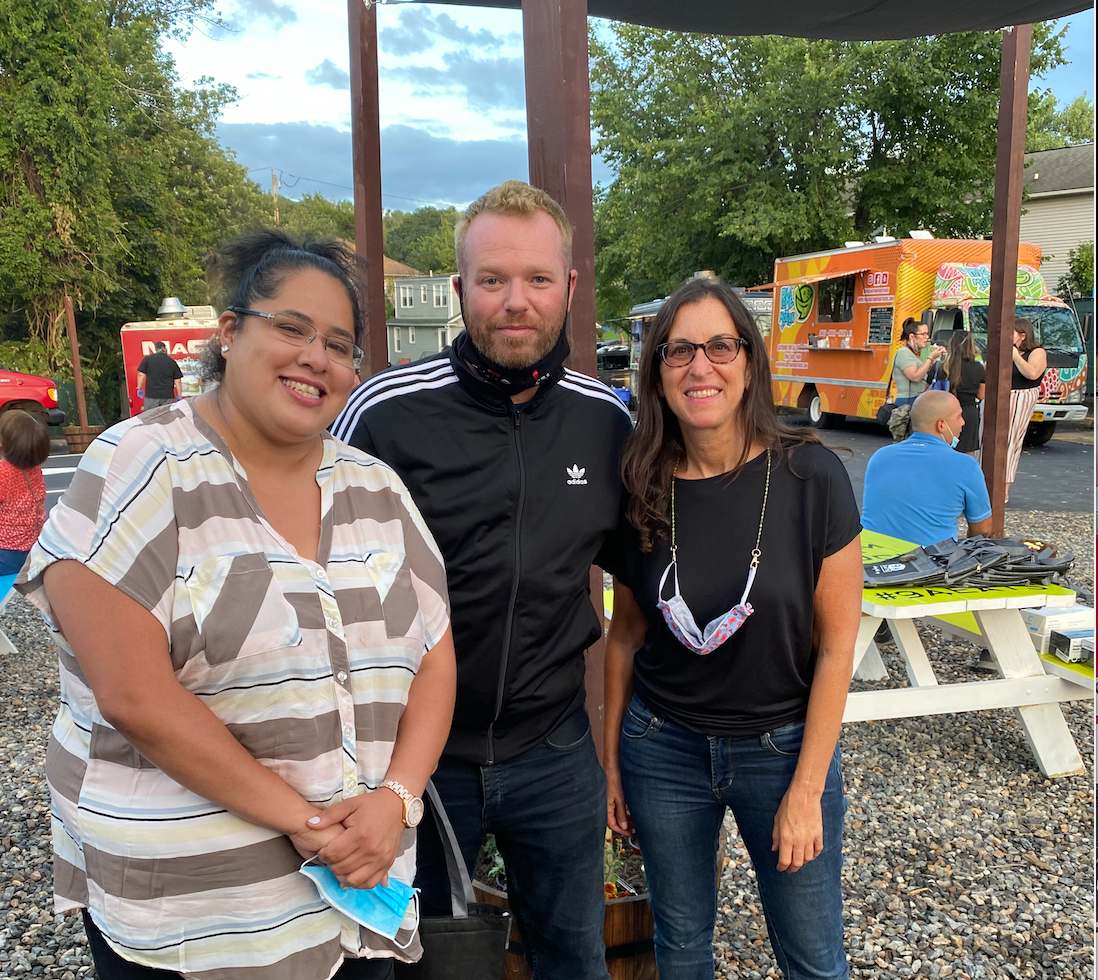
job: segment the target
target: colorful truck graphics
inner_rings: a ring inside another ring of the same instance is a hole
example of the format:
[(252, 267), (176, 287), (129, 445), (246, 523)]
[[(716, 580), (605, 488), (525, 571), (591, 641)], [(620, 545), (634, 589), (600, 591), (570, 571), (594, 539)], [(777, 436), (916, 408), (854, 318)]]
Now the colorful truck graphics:
[[(945, 342), (951, 329), (970, 329), (982, 351), (986, 346), (991, 242), (941, 239), (903, 239), (779, 259), (775, 262), (775, 306), (770, 348), (775, 404), (806, 409), (815, 425), (831, 425), (847, 415), (872, 419), (891, 391), (892, 358), (900, 346), (899, 330), (906, 317), (927, 319), (937, 342)], [(1047, 439), (1056, 420), (1085, 418), (1084, 394), (1086, 367), (1084, 345), (1073, 312), (1059, 299), (1049, 295), (1038, 271), (1041, 255), (1038, 245), (1020, 245), (1017, 313), (1032, 320), (1049, 355), (1050, 370), (1046, 374), (1032, 422), (1049, 427), (1035, 441)]]

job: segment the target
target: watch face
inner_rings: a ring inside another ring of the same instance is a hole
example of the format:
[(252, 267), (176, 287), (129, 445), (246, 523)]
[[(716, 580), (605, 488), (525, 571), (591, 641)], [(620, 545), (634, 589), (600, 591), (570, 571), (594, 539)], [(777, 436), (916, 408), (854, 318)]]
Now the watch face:
[(406, 822), (409, 827), (416, 827), (420, 822), (424, 813), (424, 805), (422, 799), (414, 797), (407, 803), (406, 812)]

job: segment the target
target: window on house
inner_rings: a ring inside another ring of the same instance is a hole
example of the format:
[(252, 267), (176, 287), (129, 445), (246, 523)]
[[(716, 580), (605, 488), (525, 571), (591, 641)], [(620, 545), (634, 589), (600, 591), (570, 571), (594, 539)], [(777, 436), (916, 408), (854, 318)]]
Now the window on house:
[(401, 328), (394, 328), (394, 350), (397, 354), (401, 352)]
[(413, 291), (411, 287), (405, 286), (399, 287), (400, 299), (400, 306), (403, 308), (411, 308), (414, 304)]
[(421, 286), (421, 303), (426, 304), (428, 300), (428, 290), (425, 284)]
[(434, 306), (437, 308), (446, 306), (447, 296), (447, 284), (434, 284)]
[(415, 330), (414, 326), (409, 326), (409, 344), (416, 344), (416, 337)]
[(855, 276), (851, 275), (818, 282), (818, 305), (817, 322), (848, 322), (853, 320)]

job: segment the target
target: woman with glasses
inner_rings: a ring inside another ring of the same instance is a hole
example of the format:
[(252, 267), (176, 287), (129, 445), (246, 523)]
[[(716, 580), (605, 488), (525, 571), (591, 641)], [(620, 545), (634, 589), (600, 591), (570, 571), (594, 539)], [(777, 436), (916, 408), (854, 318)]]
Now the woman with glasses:
[(375, 931), (376, 918), (351, 919), (328, 904), (298, 867), (314, 855), (351, 889), (413, 880), (419, 799), (447, 738), (456, 686), (443, 563), (403, 485), (388, 467), (332, 438), (326, 431), (348, 398), (362, 353), (354, 342), (363, 322), (351, 254), (335, 243), (298, 243), (277, 232), (263, 232), (226, 247), (220, 258), (232, 299), (210, 344), (207, 367), (213, 391), (120, 423), (95, 440), (31, 553), (21, 588), (41, 609), (60, 649), (61, 704), (46, 764), (54, 811), (55, 908), (81, 911), (100, 980), (182, 977), (215, 980), (354, 980), (392, 977), (393, 958), (415, 960), (420, 952), (414, 902), (397, 915), (398, 928)]
[(901, 327), (902, 346), (897, 350), (893, 363), (892, 379), (895, 390), (895, 407), (888, 420), (888, 427), (895, 441), (902, 441), (911, 434), (910, 411), (916, 397), (928, 388), (927, 378), (945, 352), (945, 348), (935, 345), (930, 347), (926, 357), (922, 357), (922, 350), (927, 346), (930, 333), (928, 325), (908, 317)]
[(780, 423), (773, 405), (767, 351), (755, 323), (728, 286), (697, 279), (679, 288), (660, 308), (640, 360), (638, 425), (623, 451), (623, 475), (628, 494), (622, 578), (616, 582), (606, 661), (605, 765), (608, 781), (608, 824), (614, 832), (638, 834), (654, 913), (656, 961), (661, 980), (711, 980), (714, 973), (712, 946), (719, 872), (718, 837), (726, 809), (731, 809), (755, 870), (764, 914), (777, 960), (786, 977), (846, 978), (840, 876), (844, 801), (837, 740), (851, 674), (860, 610), (862, 574), (859, 513), (845, 469), (812, 429), (791, 429)]

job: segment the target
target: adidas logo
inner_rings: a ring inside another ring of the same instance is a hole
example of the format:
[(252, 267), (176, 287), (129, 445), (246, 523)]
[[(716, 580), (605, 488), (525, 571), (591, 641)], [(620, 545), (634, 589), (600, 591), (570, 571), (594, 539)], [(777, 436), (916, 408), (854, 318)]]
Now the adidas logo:
[(566, 472), (569, 478), (566, 483), (569, 485), (587, 485), (588, 481), (583, 478), (585, 473), (585, 467), (580, 467), (577, 463), (571, 466), (566, 468)]

